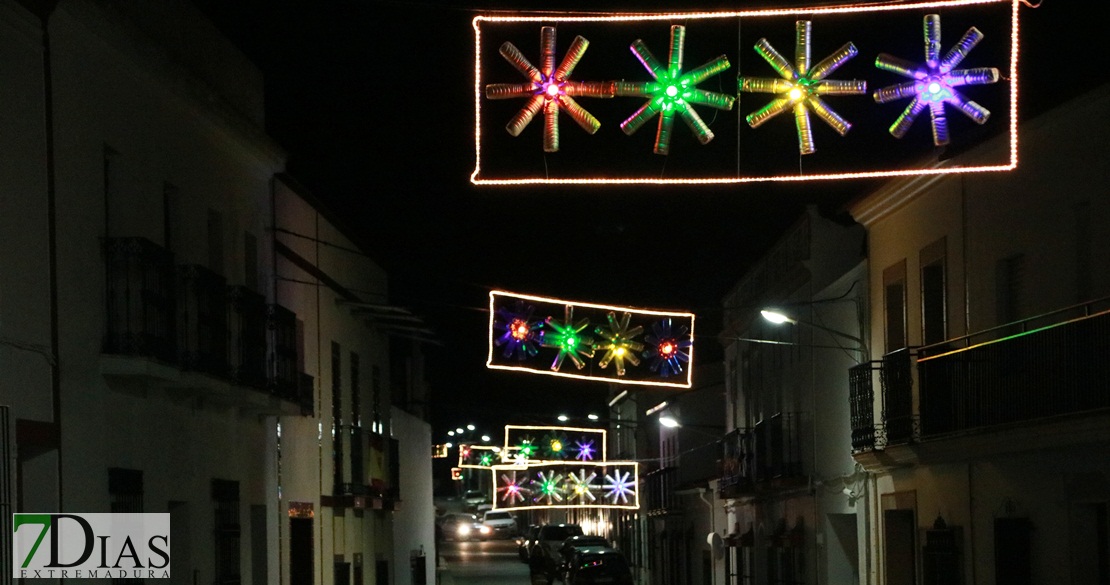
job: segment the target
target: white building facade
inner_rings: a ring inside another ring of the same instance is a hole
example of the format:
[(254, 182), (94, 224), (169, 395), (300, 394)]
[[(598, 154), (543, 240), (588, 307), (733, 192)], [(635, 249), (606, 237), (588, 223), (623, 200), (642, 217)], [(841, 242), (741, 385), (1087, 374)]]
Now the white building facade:
[[(411, 399), (392, 384), (390, 331), (349, 303), (386, 304), (386, 275), (312, 197), (282, 173), (286, 154), (264, 134), (261, 74), (187, 2), (125, 3), (88, 0), (0, 2), (0, 69), (4, 155), (0, 161), (0, 388), (0, 428), (4, 455), (0, 507), (8, 512), (169, 512), (173, 550), (171, 583), (408, 583), (409, 566), (396, 567), (391, 516), (402, 498), (396, 477), (399, 452), (431, 452), (419, 417), (404, 416), (405, 448), (391, 432), (391, 401)], [(414, 537), (406, 547), (431, 549), (431, 497), (418, 490), (403, 498), (413, 509), (428, 508), (427, 534)], [(290, 545), (298, 537), (311, 561), (304, 580), (291, 574), (306, 567)], [(311, 531), (292, 521), (313, 517)]]

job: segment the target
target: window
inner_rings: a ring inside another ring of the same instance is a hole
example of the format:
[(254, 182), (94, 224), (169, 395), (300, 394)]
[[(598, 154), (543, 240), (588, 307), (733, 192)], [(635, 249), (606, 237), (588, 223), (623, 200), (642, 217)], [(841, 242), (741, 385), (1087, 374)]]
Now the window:
[(385, 434), (384, 425), (382, 421), (381, 408), (381, 393), (382, 395), (380, 366), (374, 365), (371, 372), (372, 380), (372, 432), (379, 434)]
[(214, 510), (215, 546), (215, 571), (217, 584), (238, 585), (240, 581), (240, 537), (241, 531), (239, 513), (239, 485), (238, 481), (212, 479), (212, 497)]
[[(143, 509), (143, 476), (141, 470), (114, 468), (109, 468), (108, 473), (110, 508), (111, 513), (141, 513)], [(138, 585), (143, 583), (143, 579), (129, 578), (112, 578), (113, 585)]]
[(996, 269), (996, 298), (997, 324), (1004, 324), (1018, 320), (1023, 314), (1024, 304), (1023, 291), (1025, 260), (1024, 254), (1015, 254), (998, 261)]
[(339, 343), (332, 341), (331, 346), (332, 410), (333, 426), (332, 430), (333, 448), (333, 493), (338, 494), (343, 493), (343, 482), (344, 472), (343, 458), (344, 454), (343, 443), (341, 365), (341, 349)]
[(887, 268), (883, 271), (884, 293), (885, 342), (886, 353), (888, 353), (907, 347), (906, 330), (906, 262), (903, 260), (898, 263)]
[(947, 337), (946, 308), (946, 242), (943, 238), (921, 250), (920, 256), (921, 273), (922, 325), (922, 343), (928, 345), (944, 341)]
[(224, 275), (224, 247), (223, 222), (221, 214), (215, 210), (209, 209), (207, 216), (208, 258), (208, 267), (217, 274)]
[(362, 485), (366, 483), (364, 476), (364, 460), (363, 437), (361, 426), (361, 392), (359, 386), (359, 355), (352, 351), (350, 355), (351, 418), (350, 432), (351, 450), (351, 482), (357, 485)]
[(248, 232), (244, 232), (244, 284), (248, 289), (256, 291), (260, 290), (260, 278), (258, 262), (258, 246), (256, 237)]

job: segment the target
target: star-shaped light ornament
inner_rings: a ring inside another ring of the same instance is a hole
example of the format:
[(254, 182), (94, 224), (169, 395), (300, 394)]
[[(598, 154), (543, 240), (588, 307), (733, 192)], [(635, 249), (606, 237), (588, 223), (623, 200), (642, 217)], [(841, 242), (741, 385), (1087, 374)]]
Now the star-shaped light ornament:
[(567, 438), (563, 435), (559, 433), (553, 433), (546, 436), (543, 441), (543, 452), (545, 459), (564, 459), (567, 455), (569, 447)]
[(516, 462), (519, 464), (526, 464), (531, 459), (536, 456), (538, 449), (531, 439), (523, 439), (518, 447), (516, 457)]
[(615, 504), (619, 503), (624, 504), (628, 504), (628, 497), (634, 493), (635, 484), (630, 478), (631, 472), (622, 472), (618, 469), (613, 472), (612, 476), (606, 474), (603, 489), (606, 493), (605, 496), (611, 503)]
[(830, 108), (820, 96), (827, 95), (849, 95), (866, 93), (866, 82), (858, 80), (831, 80), (826, 78), (859, 52), (850, 41), (814, 66), (810, 67), (811, 21), (796, 21), (795, 61), (792, 65), (763, 38), (756, 43), (755, 49), (782, 78), (738, 77), (738, 88), (740, 92), (763, 93), (773, 93), (779, 96), (762, 108), (747, 116), (745, 121), (754, 129), (768, 120), (788, 110), (793, 110), (796, 125), (800, 154), (812, 154), (815, 150), (809, 115), (810, 110), (841, 135), (845, 135), (852, 125)]
[(533, 482), (536, 487), (534, 491), (534, 499), (537, 503), (546, 501), (549, 505), (564, 501), (561, 483), (563, 476), (552, 471), (550, 476), (546, 476), (546, 472), (540, 471)]
[(493, 454), (488, 452), (482, 454), (479, 458), (479, 465), (487, 467), (493, 465)]
[(522, 300), (517, 300), (512, 310), (504, 306), (497, 309), (494, 324), (502, 333), (494, 342), (496, 347), (504, 347), (502, 354), (505, 358), (515, 357), (520, 360), (525, 360), (538, 354), (538, 347), (542, 342), (544, 333), (542, 320), (533, 318), (535, 307), (531, 305), (526, 306)]
[(562, 61), (556, 69), (556, 27), (546, 26), (541, 28), (540, 42), (542, 62), (540, 68), (534, 67), (511, 42), (505, 42), (500, 48), (500, 54), (529, 81), (512, 84), (503, 83), (486, 85), (486, 99), (528, 98), (526, 104), (507, 124), (506, 129), (510, 135), (517, 137), (541, 110), (544, 116), (543, 146), (544, 152), (557, 152), (559, 148), (559, 112), (563, 111), (589, 134), (595, 134), (601, 123), (574, 100), (572, 96), (610, 98), (614, 96), (614, 82), (576, 82), (569, 79), (572, 72), (581, 59), (589, 44), (583, 36), (576, 36)]
[(552, 371), (559, 371), (565, 359), (569, 358), (578, 369), (582, 369), (586, 364), (579, 356), (590, 358), (594, 356), (593, 339), (589, 336), (580, 333), (589, 326), (589, 320), (585, 318), (575, 322), (573, 318), (573, 305), (565, 305), (565, 320), (561, 323), (556, 321), (550, 316), (545, 319), (545, 323), (552, 331), (545, 336), (541, 346), (559, 349), (551, 367)]
[(576, 459), (580, 461), (592, 461), (596, 453), (593, 440), (584, 440), (575, 442)]
[(945, 104), (950, 104), (980, 125), (985, 123), (990, 115), (990, 111), (955, 90), (958, 86), (992, 84), (999, 80), (998, 68), (986, 67), (967, 69), (955, 69), (984, 36), (976, 27), (970, 27), (959, 42), (941, 59), (941, 20), (938, 14), (924, 16), (925, 62), (920, 65), (883, 53), (878, 54), (875, 64), (877, 68), (895, 73), (912, 80), (877, 90), (873, 95), (876, 102), (883, 103), (909, 97), (914, 98), (888, 130), (897, 138), (903, 137), (920, 113), (926, 108), (930, 110), (934, 143), (938, 147), (949, 143), (949, 135)]
[(728, 69), (730, 64), (726, 56), (722, 55), (687, 73), (682, 73), (685, 35), (685, 26), (675, 25), (671, 27), (671, 43), (669, 61), (666, 67), (654, 57), (642, 40), (638, 39), (631, 44), (630, 49), (655, 80), (648, 82), (615, 82), (617, 96), (649, 97), (646, 103), (621, 124), (621, 129), (628, 135), (632, 135), (658, 113), (659, 119), (654, 149), (654, 153), (665, 155), (669, 152), (674, 115), (678, 114), (688, 125), (701, 144), (706, 144), (714, 138), (713, 133), (692, 106), (704, 105), (721, 110), (731, 110), (736, 97), (731, 95), (703, 90), (696, 88), (701, 82)]
[(652, 324), (652, 333), (644, 336), (647, 346), (642, 355), (650, 361), (649, 369), (663, 377), (680, 374), (683, 370), (682, 364), (690, 362), (689, 349), (694, 343), (687, 334), (687, 329), (684, 325), (676, 331), (672, 321), (669, 317)]
[(519, 481), (514, 471), (511, 476), (507, 474), (501, 474), (502, 486), (497, 488), (501, 495), (502, 501), (511, 504), (524, 502), (527, 496), (530, 496), (531, 490), (521, 486)]
[(599, 488), (593, 483), (597, 476), (596, 472), (590, 472), (587, 477), (587, 470), (583, 469), (577, 474), (572, 471), (568, 476), (568, 501), (573, 502), (577, 500), (579, 504), (585, 504), (596, 501), (596, 497), (593, 492)]
[(610, 311), (607, 316), (609, 326), (608, 329), (600, 326), (594, 330), (604, 341), (594, 344), (595, 350), (606, 350), (598, 365), (603, 369), (607, 367), (611, 361), (616, 361), (616, 372), (619, 377), (625, 375), (625, 359), (633, 365), (639, 365), (640, 361), (635, 352), (641, 351), (645, 347), (642, 343), (632, 340), (643, 332), (643, 326), (629, 327), (631, 313), (625, 312), (618, 322), (615, 312)]

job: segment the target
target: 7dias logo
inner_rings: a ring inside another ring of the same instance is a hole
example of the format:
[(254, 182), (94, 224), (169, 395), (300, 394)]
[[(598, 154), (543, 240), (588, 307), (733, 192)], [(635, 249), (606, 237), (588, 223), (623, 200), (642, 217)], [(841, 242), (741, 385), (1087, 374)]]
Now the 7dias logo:
[(12, 515), (13, 547), (13, 578), (77, 578), (170, 578), (170, 515), (166, 513), (103, 513), (79, 514), (42, 513), (16, 513)]

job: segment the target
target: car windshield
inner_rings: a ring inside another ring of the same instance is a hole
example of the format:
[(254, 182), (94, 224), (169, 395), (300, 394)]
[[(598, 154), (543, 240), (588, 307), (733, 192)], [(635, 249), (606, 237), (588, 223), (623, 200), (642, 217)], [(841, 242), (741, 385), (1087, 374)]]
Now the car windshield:
[(562, 541), (569, 537), (583, 534), (581, 527), (576, 525), (567, 525), (565, 526), (549, 526), (543, 531), (542, 538), (545, 540), (557, 540)]
[(510, 520), (512, 519), (511, 515), (507, 512), (487, 512), (484, 517), (486, 521), (493, 520)]

